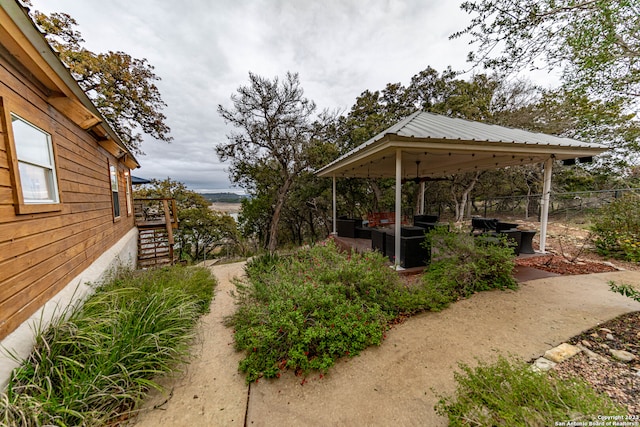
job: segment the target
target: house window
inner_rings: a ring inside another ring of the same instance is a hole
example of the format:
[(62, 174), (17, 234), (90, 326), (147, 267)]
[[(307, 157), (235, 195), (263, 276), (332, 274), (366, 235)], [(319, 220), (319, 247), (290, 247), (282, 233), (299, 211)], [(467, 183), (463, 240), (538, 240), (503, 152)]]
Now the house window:
[(120, 205), (119, 200), (118, 181), (118, 177), (117, 170), (116, 166), (112, 165), (110, 167), (110, 175), (112, 196), (113, 212), (114, 218), (120, 218)]
[(59, 203), (59, 198), (53, 149), (50, 134), (28, 122), (15, 114), (11, 112), (11, 121), (15, 145), (19, 179), (22, 196), (22, 204), (52, 204)]

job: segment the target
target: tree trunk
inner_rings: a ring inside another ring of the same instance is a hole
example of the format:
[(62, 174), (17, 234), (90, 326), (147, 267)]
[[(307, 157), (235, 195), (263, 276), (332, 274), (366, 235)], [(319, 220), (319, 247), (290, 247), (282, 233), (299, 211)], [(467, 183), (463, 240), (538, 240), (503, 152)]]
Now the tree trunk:
[(373, 206), (374, 211), (376, 212), (380, 212), (380, 203), (383, 197), (382, 192), (378, 184), (375, 180), (369, 180), (370, 185), (374, 195)]
[(478, 181), (481, 172), (476, 172), (474, 177), (464, 190), (461, 196), (460, 202), (459, 203), (453, 186), (452, 187), (452, 195), (454, 199), (455, 205), (455, 210), (456, 216), (455, 221), (459, 222), (463, 221), (464, 217), (465, 208), (469, 198), (470, 193)]
[(268, 249), (270, 253), (274, 253), (277, 247), (277, 239), (278, 227), (282, 211), (289, 189), (291, 186), (293, 179), (290, 175), (285, 180), (282, 187), (278, 190), (276, 203), (271, 221), (269, 233), (269, 240)]
[(310, 209), (308, 213), (309, 216), (308, 221), (310, 228), (310, 232), (312, 240), (313, 241), (315, 242), (317, 238), (314, 223), (313, 213)]
[(422, 199), (421, 194), (421, 185), (422, 184), (418, 183), (414, 192), (414, 199), (415, 201), (414, 206), (415, 210), (414, 213), (416, 214), (420, 214), (421, 210), (421, 203)]

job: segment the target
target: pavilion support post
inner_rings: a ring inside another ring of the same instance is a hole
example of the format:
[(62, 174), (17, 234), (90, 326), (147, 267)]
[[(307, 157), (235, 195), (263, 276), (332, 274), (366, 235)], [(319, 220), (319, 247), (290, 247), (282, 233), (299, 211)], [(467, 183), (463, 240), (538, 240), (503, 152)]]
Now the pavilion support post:
[(336, 177), (334, 174), (332, 177), (332, 218), (333, 222), (332, 235), (336, 236), (337, 234), (337, 210), (336, 187)]
[(543, 191), (541, 203), (540, 247), (540, 252), (545, 253), (546, 251), (546, 244), (547, 228), (549, 209), (551, 185), (551, 181), (553, 162), (553, 157), (551, 157), (544, 162), (544, 172)]
[(395, 178), (396, 176), (395, 189), (395, 239), (394, 265), (397, 270), (400, 263), (401, 226), (401, 199), (402, 159), (402, 150), (398, 149), (396, 151), (396, 171)]

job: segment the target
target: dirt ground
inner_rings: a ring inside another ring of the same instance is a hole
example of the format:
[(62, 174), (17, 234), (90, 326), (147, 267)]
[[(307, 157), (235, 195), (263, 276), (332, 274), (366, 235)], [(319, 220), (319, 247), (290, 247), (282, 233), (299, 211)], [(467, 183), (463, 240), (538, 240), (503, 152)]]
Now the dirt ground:
[(494, 291), (482, 293), (456, 303), (442, 312), (421, 314), (393, 327), (381, 346), (368, 349), (358, 356), (341, 360), (325, 376), (315, 375), (303, 379), (291, 373), (272, 381), (263, 380), (248, 387), (236, 369), (242, 355), (234, 351), (232, 331), (223, 325), (223, 318), (235, 309), (230, 292), (234, 287), (231, 278), (243, 274), (243, 263), (211, 266), (219, 281), (211, 311), (200, 323), (200, 339), (194, 347), (194, 359), (184, 372), (164, 382), (167, 390), (164, 394), (157, 393), (148, 400), (136, 421), (138, 426), (248, 426), (406, 425), (435, 426), (446, 425), (446, 420), (435, 413), (434, 406), (442, 393), (452, 393), (455, 387), (453, 376), (459, 362), (474, 364), (478, 359), (492, 360), (499, 354), (511, 354), (526, 360), (534, 359), (549, 349), (593, 327), (622, 314), (640, 310), (640, 304), (609, 291), (607, 281), (613, 280), (640, 285), (640, 272), (624, 271), (575, 276), (557, 276), (523, 283), (518, 291)]
[[(621, 268), (627, 270), (640, 271), (640, 263), (628, 262), (599, 256), (595, 252), (595, 246), (593, 242), (593, 237), (588, 229), (588, 221), (577, 219), (573, 221), (559, 221), (549, 220), (546, 244), (547, 260), (551, 259), (551, 264), (556, 264), (561, 274), (567, 273), (571, 274), (570, 270), (573, 268), (579, 272), (580, 265), (587, 265), (590, 261), (603, 266), (600, 270), (594, 264), (583, 268), (583, 273), (589, 273), (601, 271), (612, 271), (611, 264), (617, 269)], [(539, 222), (516, 220), (513, 222), (520, 223), (520, 228), (540, 230)], [(534, 249), (539, 250), (539, 233), (534, 238)], [(567, 271), (562, 271), (564, 267)]]

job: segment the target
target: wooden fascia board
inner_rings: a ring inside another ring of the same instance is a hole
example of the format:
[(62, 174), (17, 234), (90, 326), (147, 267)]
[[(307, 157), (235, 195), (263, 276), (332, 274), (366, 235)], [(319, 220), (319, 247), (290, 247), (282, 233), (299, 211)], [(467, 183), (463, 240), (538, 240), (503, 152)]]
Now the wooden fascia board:
[[(30, 74), (29, 78), (34, 79), (48, 91), (47, 100), (54, 108), (81, 128), (97, 136), (98, 143), (104, 139), (110, 139), (128, 155), (132, 164), (139, 165), (131, 153), (125, 147), (116, 134), (105, 123), (98, 110), (79, 85), (40, 32), (22, 7), (14, 0), (0, 0), (0, 34), (3, 44), (7, 50), (24, 69)], [(108, 144), (113, 152), (119, 152), (112, 145)]]
[[(47, 62), (37, 49), (33, 45), (25, 34), (8, 13), (7, 8), (12, 6), (6, 3), (15, 3), (15, 1), (7, 0), (2, 0), (2, 8), (0, 8), (0, 33), (2, 36), (2, 43), (10, 53), (20, 63), (39, 81), (50, 91), (61, 91), (64, 85), (55, 73), (48, 72), (50, 68)], [(20, 7), (14, 4), (13, 7), (17, 8)]]
[(130, 169), (135, 169), (140, 166), (132, 155), (125, 149), (112, 139), (98, 139), (98, 144), (109, 153), (118, 159), (118, 161), (122, 163)]
[(71, 98), (64, 96), (50, 96), (47, 100), (51, 105), (77, 125), (84, 130), (88, 130), (101, 122), (101, 119), (96, 116), (89, 111), (78, 101), (73, 98)]
[(115, 142), (111, 139), (102, 139), (98, 140), (98, 144), (108, 152), (114, 156), (114, 157), (119, 158), (127, 153)]
[(124, 165), (128, 168), (131, 169), (135, 169), (139, 167), (141, 167), (140, 166), (134, 158), (128, 155), (125, 155), (123, 161)]
[[(67, 74), (68, 71), (47, 43), (43, 36), (34, 28), (28, 16), (20, 17), (20, 26), (14, 18), (20, 14), (25, 15), (14, 0), (4, 0), (0, 9), (0, 24), (12, 41), (10, 48), (15, 49), (11, 53), (54, 93), (58, 92), (67, 96), (74, 96), (73, 92), (58, 70), (54, 70), (50, 62), (55, 61), (59, 63), (59, 68), (64, 69)], [(27, 33), (38, 33), (30, 36), (28, 38)], [(10, 7), (11, 17), (7, 12)], [(41, 46), (36, 47), (36, 43)]]
[[(416, 152), (448, 153), (448, 152), (460, 154), (473, 152), (503, 155), (514, 155), (520, 157), (533, 157), (537, 159), (546, 158), (552, 156), (559, 160), (580, 157), (593, 156), (606, 151), (607, 147), (597, 146), (583, 146), (575, 147), (546, 144), (529, 143), (529, 144), (518, 143), (483, 141), (450, 140), (444, 139), (421, 139), (388, 134), (377, 141), (334, 164), (324, 168), (317, 172), (317, 176), (324, 177), (344, 174), (356, 167), (387, 155), (392, 156), (397, 149)], [(503, 166), (508, 166), (522, 163), (518, 162), (505, 162)]]

